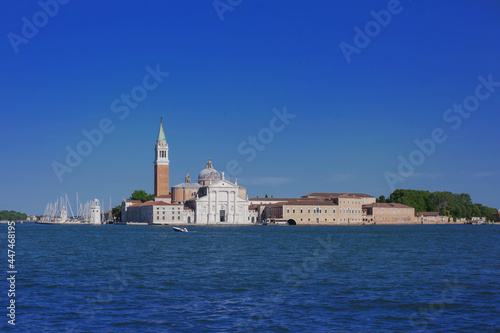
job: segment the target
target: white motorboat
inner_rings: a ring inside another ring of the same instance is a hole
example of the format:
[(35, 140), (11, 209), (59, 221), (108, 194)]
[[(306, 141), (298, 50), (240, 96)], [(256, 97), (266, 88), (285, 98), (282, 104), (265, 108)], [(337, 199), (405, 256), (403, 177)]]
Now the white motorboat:
[(173, 230), (176, 232), (188, 232), (187, 228), (183, 227), (185, 228), (175, 227), (173, 227)]

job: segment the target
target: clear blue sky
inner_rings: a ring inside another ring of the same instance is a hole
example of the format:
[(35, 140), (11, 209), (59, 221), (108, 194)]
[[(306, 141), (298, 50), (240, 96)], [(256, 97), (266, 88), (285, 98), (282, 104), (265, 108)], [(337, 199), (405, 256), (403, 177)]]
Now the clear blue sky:
[[(393, 192), (386, 179), (387, 171), (398, 176), (399, 156), (407, 160), (417, 148), (415, 140), (431, 139), (433, 129), (441, 128), (448, 140), (436, 144), (433, 152), (422, 161), (418, 152), (413, 154), (414, 170), (397, 181), (394, 187), (471, 193), (473, 201), (500, 208), (500, 162), (499, 151), (500, 87), (480, 88), (481, 100), (474, 97), (481, 77), (500, 83), (500, 3), (495, 0), (465, 1), (402, 0), (397, 7), (395, 1), (241, 1), (239, 5), (224, 8), (219, 2), (219, 14), (211, 1), (74, 1), (46, 7), (53, 17), (44, 14), (37, 0), (6, 3), (0, 15), (1, 36), (0, 51), (0, 143), (2, 160), (0, 164), (0, 208), (41, 215), (46, 205), (66, 193), (74, 203), (76, 191), (82, 200), (96, 197), (116, 205), (138, 188), (153, 192), (153, 154), (161, 116), (170, 148), (170, 185), (183, 182), (188, 169), (195, 180), (210, 155), (216, 170), (225, 171), (230, 160), (239, 164), (238, 182), (248, 188), (249, 195), (299, 196), (311, 192), (362, 192), (377, 196)], [(102, 142), (59, 180), (53, 169), (54, 161), (65, 164), (67, 146), (74, 148), (86, 138), (81, 131), (97, 128), (102, 119), (110, 119), (114, 130), (103, 135)], [(137, 104), (123, 120), (115, 110), (126, 105), (119, 100), (123, 94), (140, 93), (147, 66), (153, 68), (170, 73)], [(476, 110), (465, 117), (448, 109), (467, 100)], [(280, 121), (273, 122), (273, 109), (283, 110), (296, 117), (283, 127)], [(259, 136), (266, 142), (251, 161), (249, 136)], [(340, 45), (355, 47), (359, 46), (348, 63)], [(376, 25), (371, 11), (388, 10), (392, 10), (390, 21), (382, 13)], [(369, 29), (370, 41), (358, 39), (354, 28)], [(29, 29), (34, 20), (40, 26), (36, 32)], [(269, 138), (271, 122), (277, 131)]]

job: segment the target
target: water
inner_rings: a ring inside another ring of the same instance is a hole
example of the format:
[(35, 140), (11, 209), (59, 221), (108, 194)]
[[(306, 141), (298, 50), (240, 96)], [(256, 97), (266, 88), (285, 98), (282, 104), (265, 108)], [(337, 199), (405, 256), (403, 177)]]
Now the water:
[[(136, 226), (56, 226), (17, 224), (17, 245), (16, 330), (30, 332), (315, 332), (453, 331), (470, 332), (500, 330), (500, 226), (433, 226), (295, 227), (265, 226), (226, 227), (191, 226), (189, 233), (174, 233), (170, 227)], [(6, 238), (1, 237), (2, 270), (7, 271)], [(3, 308), (7, 306), (6, 292), (2, 292)], [(8, 327), (4, 316), (1, 329)], [(2, 224), (1, 229), (4, 235), (7, 227)], [(3, 290), (8, 289), (4, 279)]]

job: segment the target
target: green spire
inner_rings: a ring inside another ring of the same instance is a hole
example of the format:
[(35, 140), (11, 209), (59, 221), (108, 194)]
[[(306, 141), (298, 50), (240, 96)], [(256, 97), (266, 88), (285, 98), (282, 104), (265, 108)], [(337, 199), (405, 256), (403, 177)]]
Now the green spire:
[(160, 128), (158, 136), (158, 140), (156, 141), (164, 141), (166, 142), (165, 134), (163, 128), (162, 122), (162, 118), (161, 116), (161, 121)]

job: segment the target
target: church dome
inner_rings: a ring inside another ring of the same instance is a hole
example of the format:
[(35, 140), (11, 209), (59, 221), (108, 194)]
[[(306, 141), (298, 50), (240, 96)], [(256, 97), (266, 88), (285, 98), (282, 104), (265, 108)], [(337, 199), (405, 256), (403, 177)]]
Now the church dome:
[(220, 180), (220, 176), (218, 172), (218, 171), (213, 168), (211, 160), (209, 159), (207, 163), (206, 168), (201, 171), (198, 176), (198, 182), (201, 183), (203, 182), (204, 184), (209, 182), (213, 182), (219, 180)]

